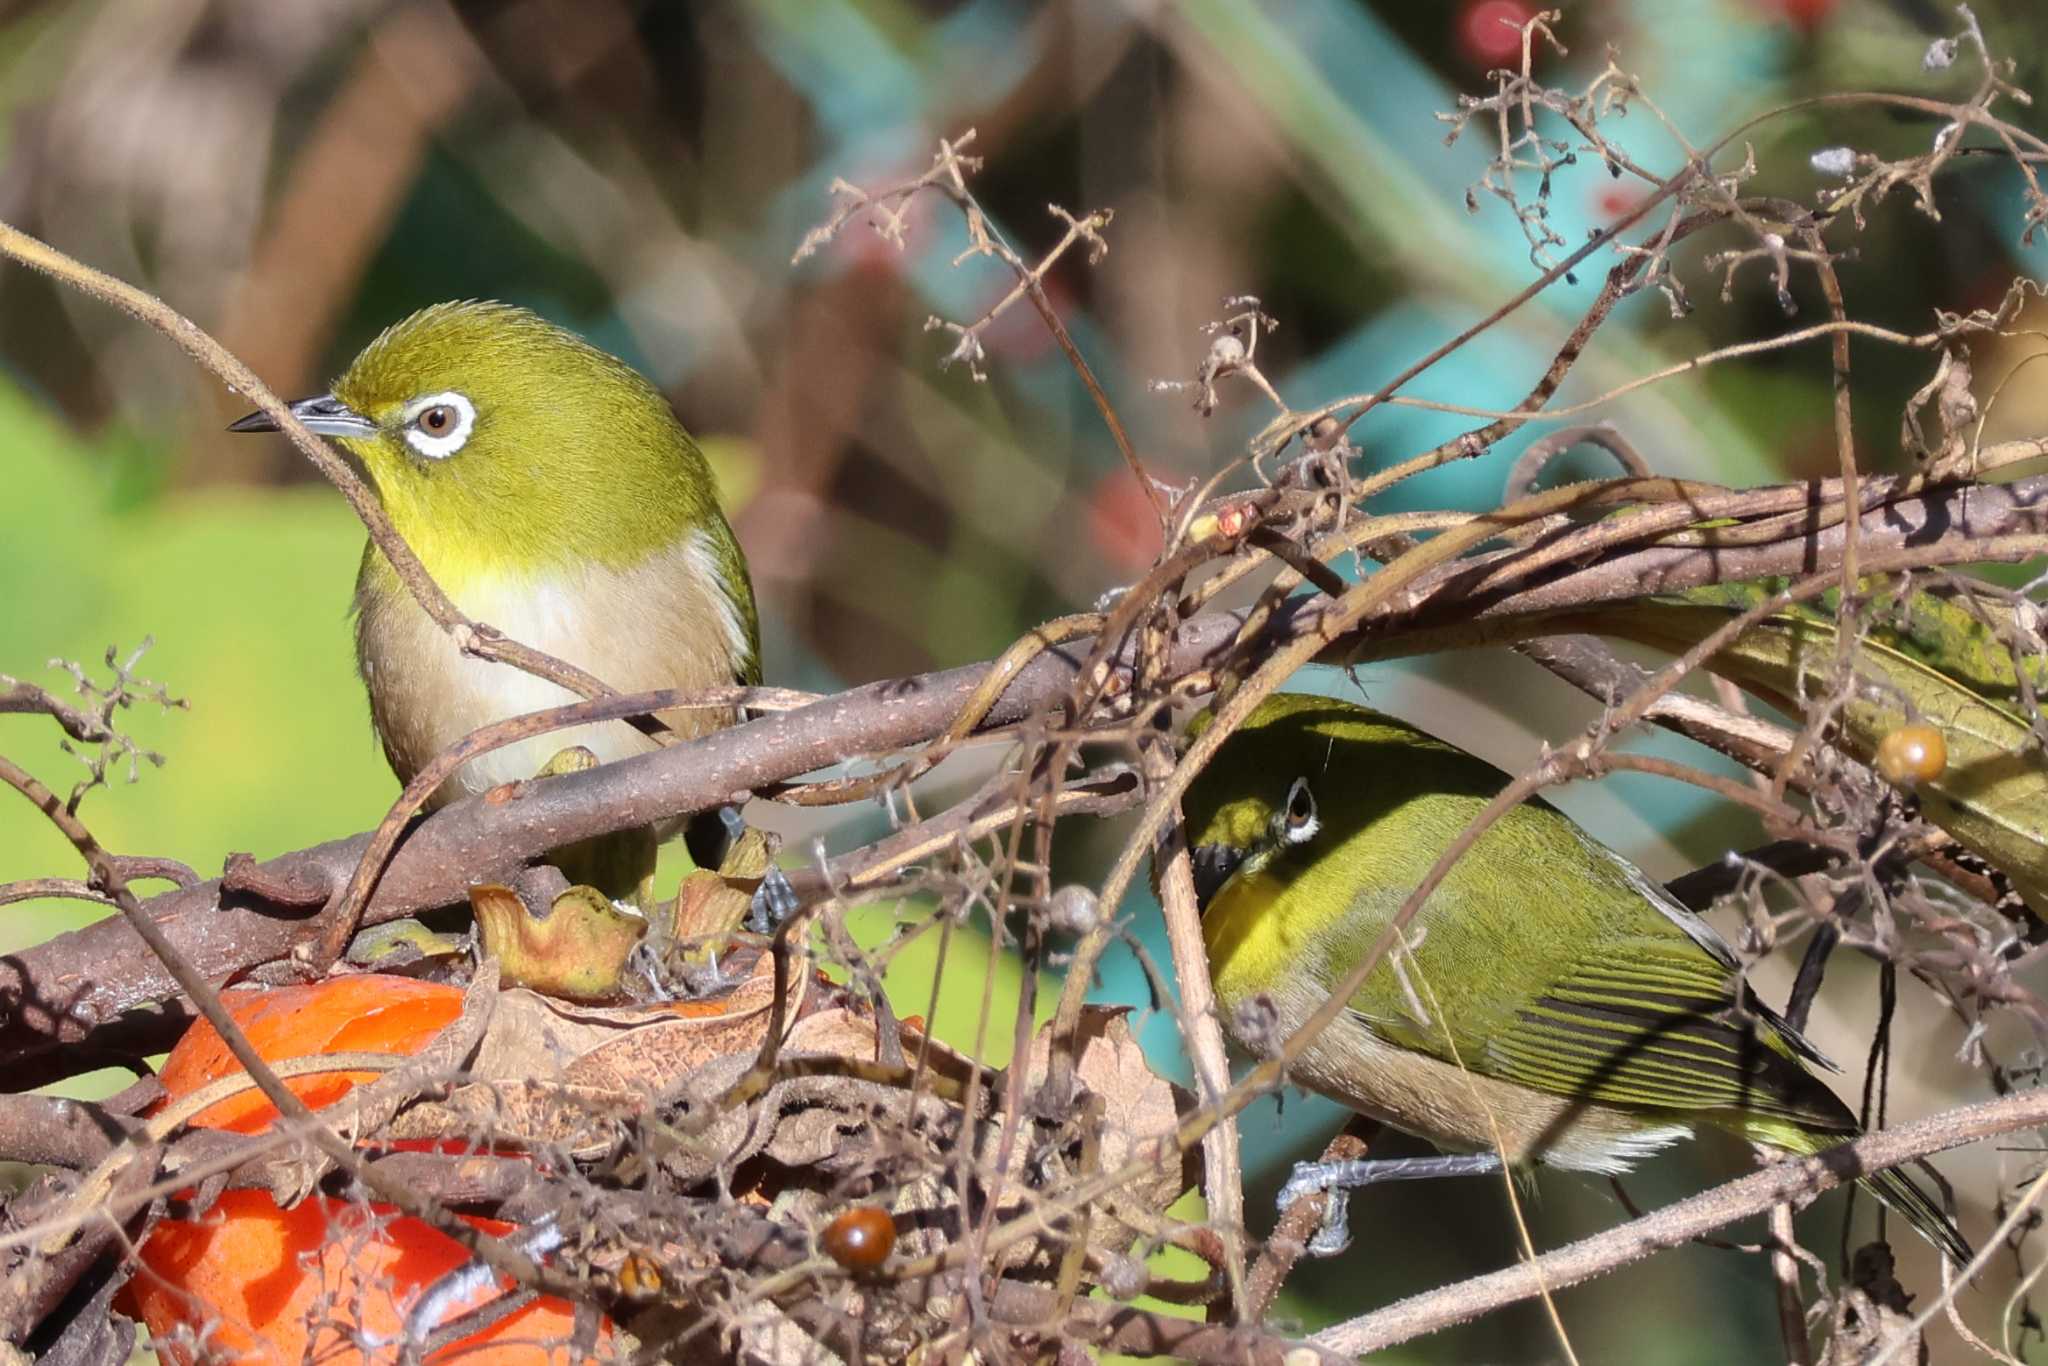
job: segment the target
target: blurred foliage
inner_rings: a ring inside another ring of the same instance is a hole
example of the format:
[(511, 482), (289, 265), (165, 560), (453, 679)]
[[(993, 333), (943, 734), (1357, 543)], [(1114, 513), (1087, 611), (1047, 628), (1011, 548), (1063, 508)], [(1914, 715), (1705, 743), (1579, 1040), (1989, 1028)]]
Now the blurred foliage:
[[(1157, 544), (1140, 499), (1058, 351), (1023, 308), (989, 330), (989, 382), (939, 367), (927, 315), (971, 321), (1010, 285), (990, 261), (953, 262), (966, 241), (956, 214), (922, 202), (902, 252), (857, 229), (799, 270), (787, 261), (838, 177), (878, 187), (921, 171), (939, 138), (975, 128), (982, 200), (1027, 256), (1059, 235), (1044, 205), (1117, 211), (1102, 265), (1062, 262), (1049, 284), (1155, 473), (1182, 482), (1213, 470), (1266, 415), (1246, 388), (1207, 423), (1147, 381), (1191, 376), (1225, 296), (1253, 293), (1283, 324), (1260, 358), (1296, 405), (1372, 387), (1511, 295), (1534, 275), (1520, 232), (1499, 205), (1462, 206), (1490, 151), (1475, 131), (1447, 151), (1435, 117), (1504, 60), (1501, 0), (1027, 5), (1015, 1), (781, 0), (695, 5), (568, 0), (443, 5), (364, 0), (26, 0), (0, 16), (0, 106), (7, 114), (0, 215), (168, 298), (291, 395), (314, 390), (380, 327), (423, 303), (475, 294), (530, 304), (635, 362), (661, 383), (717, 461), (764, 605), (770, 683), (818, 688), (988, 657), (1034, 621), (1089, 603), (1144, 564)], [(132, 322), (16, 269), (0, 274), (0, 447), (7, 463), (0, 554), (0, 668), (56, 686), (42, 662), (157, 638), (144, 666), (193, 709), (134, 721), (170, 767), (89, 799), (87, 812), (111, 848), (183, 857), (208, 872), (234, 848), (266, 854), (367, 827), (394, 789), (369, 737), (343, 620), (359, 542), (345, 509), (279, 443), (220, 434), (243, 407)], [(1561, 84), (1591, 78), (1609, 44), (1696, 146), (1754, 114), (1822, 91), (1963, 89), (1967, 73), (1923, 71), (1920, 54), (1955, 16), (1935, 0), (1579, 0), (1540, 71)], [(1661, 472), (1741, 483), (1831, 470), (1825, 353), (1816, 347), (1726, 365), (1633, 395), (1609, 411)], [(2012, 169), (1984, 159), (1943, 184), (1939, 225), (1897, 200), (1879, 212), (1843, 279), (1858, 317), (1907, 330), (1995, 298), (2045, 251), (2018, 246)], [(1572, 724), (1583, 704), (1518, 662), (1443, 660), (1366, 673), (1368, 694), (1506, 763)], [(1490, 1189), (1383, 1197), (1437, 1234), (1301, 1276), (1287, 1308), (1310, 1325), (1513, 1255)], [(1761, 1294), (1715, 1295), (1712, 1280), (1761, 1275), (1752, 1262), (1691, 1251), (1616, 1281), (1698, 1307), (1688, 1331), (1621, 1345), (1611, 1289), (1576, 1291), (1563, 1308), (1588, 1359), (1740, 1360), (1772, 1335)], [(1562, 397), (1572, 402), (1687, 356), (1815, 319), (1809, 292), (1787, 320), (1767, 291), (1693, 278), (1694, 313), (1675, 320), (1654, 293), (1625, 305)], [(1750, 827), (1693, 797), (1635, 778), (1562, 800), (1661, 873), (1718, 851)], [(1415, 384), (1415, 394), (1494, 408), (1518, 400), (1599, 280), (1589, 276), (1546, 297)], [(1763, 191), (1811, 201), (1816, 149), (1924, 147), (1932, 127), (1894, 112), (1805, 108), (1752, 134)], [(1897, 410), (1926, 377), (1902, 352), (1857, 348), (1864, 468), (1898, 469)], [(2048, 22), (2037, 0), (1981, 0), (1974, 9), (2023, 88), (2047, 89)], [(1533, 1308), (1432, 1340), (1412, 1360), (1549, 1359), (1551, 1343)], [(1581, 165), (1552, 201), (1571, 240), (1629, 208), (1632, 188)], [(21, 815), (0, 822), (0, 878), (76, 871), (54, 834)], [(1402, 486), (1401, 499), (1491, 505), (1513, 451)], [(1464, 426), (1447, 415), (1384, 408), (1358, 431), (1369, 453), (1407, 454)], [(1551, 1243), (1616, 1217), (1604, 1193), (1564, 1180), (1535, 1212), (1537, 1241)], [(985, 948), (962, 935), (961, 997), (943, 1010), (957, 1039), (975, 1028)], [(1319, 1142), (1331, 1112), (1291, 1106), (1284, 1134), (1246, 1120), (1255, 1151)], [(1648, 165), (1671, 168), (1683, 153), (1642, 110), (1614, 129)], [(33, 724), (11, 723), (8, 748), (60, 782), (72, 763)], [(1994, 422), (2038, 432), (2048, 421), (2039, 383), (2003, 397)], [(85, 912), (9, 908), (7, 945), (31, 942)], [(899, 963), (900, 1010), (923, 1012), (931, 965)], [(1143, 978), (1130, 963), (1101, 994), (1142, 1003)], [(1106, 845), (1081, 837), (1061, 854), (1083, 875)], [(1979, 366), (1995, 379), (2032, 344)]]
[[(347, 628), (348, 579), (333, 572), (356, 556), (361, 532), (345, 504), (315, 488), (268, 490), (229, 488), (170, 493), (135, 506), (122, 496), (113, 441), (86, 445), (66, 435), (13, 389), (0, 394), (0, 447), (8, 452), (6, 536), (0, 538), (0, 581), (8, 584), (9, 611), (0, 614), (0, 653), (9, 671), (66, 696), (71, 681), (46, 660), (73, 659), (95, 676), (108, 644), (127, 650), (155, 636), (138, 669), (189, 702), (190, 710), (168, 712), (142, 705), (121, 715), (126, 730), (168, 759), (163, 772), (144, 766), (135, 789), (118, 769), (110, 789), (88, 795), (83, 811), (110, 849), (155, 851), (215, 869), (228, 850), (279, 851), (347, 833), (387, 801), (391, 781), (369, 732)], [(77, 873), (76, 858), (57, 831), (24, 809), (0, 823), (0, 877)], [(59, 751), (56, 727), (13, 720), (7, 750), (63, 791), (86, 774), (79, 761)], [(10, 915), (0, 929), (7, 951), (101, 912), (82, 903), (63, 903), (44, 917)]]

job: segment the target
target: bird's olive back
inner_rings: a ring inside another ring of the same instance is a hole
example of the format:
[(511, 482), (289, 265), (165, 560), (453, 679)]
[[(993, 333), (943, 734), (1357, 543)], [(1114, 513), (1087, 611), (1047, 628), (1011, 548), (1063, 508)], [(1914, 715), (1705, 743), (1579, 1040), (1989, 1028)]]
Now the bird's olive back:
[(335, 397), (379, 428), (375, 436), (344, 438), (343, 444), (364, 464), (401, 534), (438, 574), (483, 565), (632, 564), (696, 526), (724, 528), (708, 466), (655, 387), (631, 367), (527, 310), (485, 301), (432, 306), (390, 327), (361, 353), (334, 387)]

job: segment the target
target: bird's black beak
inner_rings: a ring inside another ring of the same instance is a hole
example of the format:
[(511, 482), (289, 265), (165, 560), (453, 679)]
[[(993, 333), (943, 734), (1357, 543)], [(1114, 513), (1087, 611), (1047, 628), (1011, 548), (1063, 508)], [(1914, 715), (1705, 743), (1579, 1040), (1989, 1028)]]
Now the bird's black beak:
[[(308, 429), (319, 435), (343, 437), (360, 437), (373, 435), (378, 431), (376, 424), (356, 413), (330, 393), (299, 400), (289, 405), (291, 412)], [(259, 410), (230, 424), (226, 430), (237, 433), (278, 431), (277, 423)]]
[(1208, 844), (1195, 847), (1191, 852), (1191, 870), (1198, 906), (1204, 909), (1246, 858), (1249, 851), (1220, 844)]

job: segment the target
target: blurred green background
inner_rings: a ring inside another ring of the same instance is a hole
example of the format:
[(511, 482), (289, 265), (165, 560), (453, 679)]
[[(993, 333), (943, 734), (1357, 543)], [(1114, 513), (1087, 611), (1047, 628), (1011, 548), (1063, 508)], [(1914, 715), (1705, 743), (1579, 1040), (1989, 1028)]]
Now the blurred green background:
[[(30, 0), (0, 10), (1, 214), (100, 268), (150, 288), (215, 333), (288, 397), (316, 391), (385, 323), (434, 300), (486, 295), (534, 306), (652, 374), (714, 457), (762, 602), (770, 683), (818, 689), (989, 657), (1026, 627), (1134, 578), (1157, 547), (1140, 498), (1066, 364), (1024, 308), (990, 329), (987, 383), (936, 365), (947, 344), (926, 317), (971, 321), (1011, 285), (991, 261), (952, 262), (966, 241), (957, 213), (922, 201), (901, 252), (858, 225), (799, 269), (788, 260), (838, 177), (876, 188), (921, 172), (940, 137), (975, 129), (981, 200), (1027, 256), (1060, 235), (1044, 205), (1117, 211), (1102, 264), (1062, 263), (1048, 283), (1155, 473), (1185, 482), (1225, 461), (1270, 413), (1243, 385), (1206, 421), (1151, 380), (1191, 378), (1225, 296), (1255, 294), (1282, 323), (1259, 357), (1294, 405), (1370, 388), (1522, 287), (1536, 269), (1509, 214), (1463, 201), (1491, 152), (1479, 127), (1447, 149), (1436, 115), (1513, 54), (1510, 0), (1160, 4), (781, 0), (701, 5), (555, 0), (453, 6), (364, 0)], [(393, 794), (354, 677), (345, 613), (361, 536), (343, 504), (278, 442), (222, 434), (244, 407), (141, 326), (17, 268), (0, 273), (0, 671), (61, 687), (48, 662), (156, 640), (141, 669), (191, 704), (132, 724), (169, 763), (85, 807), (108, 846), (216, 868), (232, 849), (266, 855), (370, 826)], [(1815, 92), (1872, 89), (1966, 98), (1976, 70), (1923, 71), (1920, 54), (1957, 23), (1950, 6), (1909, 0), (1579, 0), (1538, 74), (1574, 89), (1597, 74), (1608, 46), (1696, 145), (1750, 115)], [(1830, 471), (1826, 354), (1811, 347), (1655, 386), (1609, 411), (1661, 472), (1730, 482)], [(2016, 171), (1985, 158), (1942, 182), (1939, 225), (1898, 197), (1877, 213), (1843, 279), (1857, 317), (1917, 332), (1941, 309), (1987, 306), (2045, 253), (2020, 246)], [(1757, 1260), (1693, 1249), (1559, 1300), (1583, 1359), (1705, 1364), (1769, 1355), (1776, 1337)], [(1356, 1250), (1298, 1275), (1281, 1317), (1306, 1328), (1514, 1256), (1497, 1188), (1379, 1193), (1356, 1204)], [(1510, 765), (1581, 719), (1584, 703), (1517, 658), (1440, 659), (1328, 679)], [(1678, 321), (1654, 293), (1625, 304), (1566, 390), (1568, 402), (1705, 349), (1815, 321), (1812, 290), (1789, 321), (1753, 275), (1725, 303), (1699, 257), (1733, 240), (1694, 242), (1678, 255), (1697, 309)], [(1662, 876), (1756, 838), (1747, 821), (1645, 778), (1563, 793), (1562, 803)], [(1497, 408), (1519, 400), (1601, 278), (1592, 267), (1421, 380), (1414, 394)], [(1838, 144), (1897, 156), (1926, 148), (1934, 126), (1892, 113), (1842, 109), (1780, 117), (1752, 134), (1760, 192), (1813, 201), (1812, 152)], [(1927, 373), (1894, 353), (1857, 348), (1863, 467), (1899, 468), (1898, 408)], [(1533, 1309), (1436, 1337), (1395, 1360), (1547, 1361), (1557, 1345)], [(1294, 1100), (1246, 1119), (1263, 1191), (1336, 1124), (1331, 1107)], [(1985, 0), (1974, 9), (2021, 87), (2041, 90), (2048, 23), (2037, 0)], [(1574, 243), (1641, 193), (1593, 163), (1558, 177), (1551, 220)], [(1531, 1218), (1543, 1246), (1621, 1217), (1604, 1189), (1547, 1177)], [(0, 819), (0, 880), (78, 871), (62, 841), (24, 810)], [(1491, 505), (1517, 444), (1404, 487), (1399, 504)], [(1459, 418), (1383, 409), (1357, 431), (1371, 461), (1399, 459), (1465, 426)], [(1837, 1056), (1858, 1058), (1870, 1008), (1844, 967), (1817, 1030)], [(1660, 1162), (1633, 1189), (1654, 1202), (1740, 1169), (1735, 1151)], [(0, 743), (61, 787), (80, 772), (42, 723), (12, 719)], [(93, 912), (52, 903), (5, 907), (0, 950), (31, 943)], [(1648, 166), (1673, 170), (1683, 153), (1641, 110), (1607, 130)], [(843, 847), (881, 827), (871, 811), (833, 829), (766, 812), (769, 823)], [(1901, 1065), (1935, 1073), (1958, 1042), (1933, 1014)], [(1074, 830), (1062, 877), (1098, 871), (1116, 832)], [(1997, 421), (2038, 432), (2048, 405), (2014, 389)], [(1142, 1003), (1142, 977), (1125, 954), (1098, 995)], [(971, 1021), (980, 973), (965, 974), (946, 1018)], [(1144, 1037), (1177, 1068), (1170, 1020), (1149, 1016)], [(1145, 905), (1125, 908), (1164, 960)], [(2028, 348), (1977, 357), (1990, 377)], [(1907, 1109), (1950, 1093), (1901, 1091)]]

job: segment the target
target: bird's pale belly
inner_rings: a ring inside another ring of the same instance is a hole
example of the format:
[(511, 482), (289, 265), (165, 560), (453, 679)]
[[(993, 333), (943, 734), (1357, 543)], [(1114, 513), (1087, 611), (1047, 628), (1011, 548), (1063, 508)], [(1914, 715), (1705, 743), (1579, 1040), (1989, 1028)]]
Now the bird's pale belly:
[[(584, 569), (567, 579), (540, 575), (480, 576), (456, 586), (453, 595), (465, 613), (524, 643), (593, 674), (623, 692), (660, 688), (695, 689), (730, 684), (737, 670), (733, 655), (690, 647), (691, 638), (744, 638), (744, 631), (723, 629), (732, 609), (714, 589), (707, 592), (686, 555), (660, 556), (635, 570)], [(406, 781), (466, 733), (509, 717), (581, 700), (566, 689), (509, 665), (466, 657), (409, 596), (364, 600), (358, 625), (359, 659), (379, 734), (395, 771)], [(625, 722), (604, 722), (526, 739), (469, 760), (438, 792), (435, 805), (533, 775), (561, 750), (582, 744), (604, 763), (650, 750), (654, 742)], [(701, 733), (727, 721), (725, 712), (695, 711), (666, 713), (663, 719), (686, 736)], [(707, 612), (720, 629), (704, 633), (700, 623)]]

